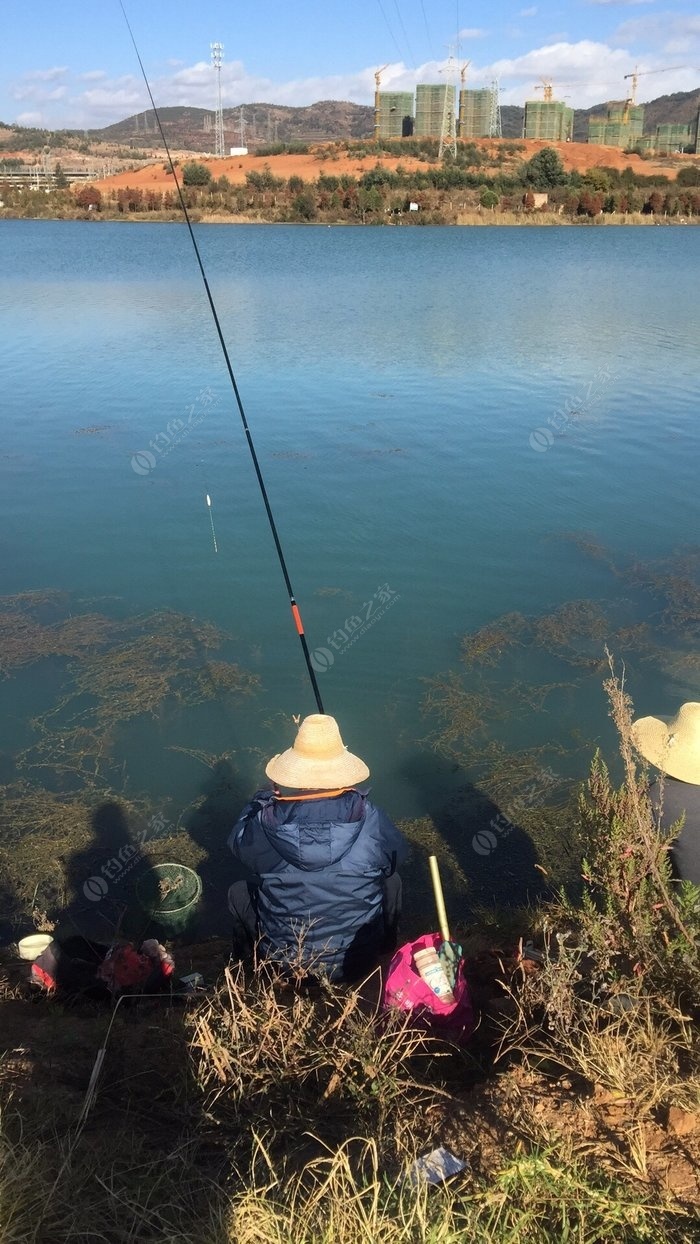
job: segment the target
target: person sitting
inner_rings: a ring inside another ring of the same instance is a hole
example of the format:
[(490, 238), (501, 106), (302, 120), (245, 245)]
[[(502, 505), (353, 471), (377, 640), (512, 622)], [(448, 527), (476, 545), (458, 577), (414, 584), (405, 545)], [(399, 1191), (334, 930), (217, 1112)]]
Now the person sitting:
[(647, 716), (634, 722), (632, 728), (633, 740), (640, 754), (665, 775), (650, 786), (649, 792), (655, 811), (661, 815), (661, 827), (667, 831), (683, 816), (684, 822), (670, 849), (673, 872), (676, 878), (700, 885), (700, 703), (688, 702), (682, 705), (674, 718)]
[(408, 843), (390, 819), (356, 786), (370, 777), (366, 763), (345, 748), (335, 718), (316, 713), (303, 719), (292, 747), (271, 758), (265, 770), (274, 787), (258, 791), (243, 810), (227, 841), (234, 856), (252, 875), (252, 881), (236, 881), (229, 889), (229, 907), (234, 921), (234, 955), (243, 959), (250, 956), (256, 941), (263, 957), (291, 966), (300, 965), (312, 976), (323, 972), (332, 980), (354, 981), (371, 971), (381, 953), (395, 949), (401, 906), (401, 879), (397, 869), (408, 853)]

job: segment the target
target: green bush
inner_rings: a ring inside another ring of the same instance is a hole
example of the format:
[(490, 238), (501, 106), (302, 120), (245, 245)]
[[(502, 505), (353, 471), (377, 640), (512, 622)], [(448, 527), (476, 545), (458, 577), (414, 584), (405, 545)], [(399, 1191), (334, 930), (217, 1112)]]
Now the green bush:
[(196, 161), (190, 161), (184, 165), (182, 172), (182, 177), (184, 185), (189, 186), (208, 186), (212, 179), (212, 175), (209, 169), (204, 165)]

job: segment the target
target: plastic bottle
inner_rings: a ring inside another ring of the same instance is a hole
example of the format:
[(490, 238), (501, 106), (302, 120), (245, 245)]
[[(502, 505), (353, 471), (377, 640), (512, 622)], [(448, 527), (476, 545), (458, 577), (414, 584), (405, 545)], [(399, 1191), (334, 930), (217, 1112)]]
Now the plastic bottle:
[(413, 956), (415, 965), (421, 977), (435, 995), (443, 1002), (449, 1005), (454, 1003), (455, 999), (443, 966), (435, 949), (430, 947), (415, 952)]

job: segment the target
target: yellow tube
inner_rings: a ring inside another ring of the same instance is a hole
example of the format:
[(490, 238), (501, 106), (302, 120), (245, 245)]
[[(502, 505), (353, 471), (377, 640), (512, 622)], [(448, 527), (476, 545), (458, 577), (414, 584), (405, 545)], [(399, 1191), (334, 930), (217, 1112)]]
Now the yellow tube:
[(429, 861), (432, 882), (435, 898), (439, 927), (443, 941), (448, 942), (451, 940), (450, 935), (437, 857), (431, 854)]

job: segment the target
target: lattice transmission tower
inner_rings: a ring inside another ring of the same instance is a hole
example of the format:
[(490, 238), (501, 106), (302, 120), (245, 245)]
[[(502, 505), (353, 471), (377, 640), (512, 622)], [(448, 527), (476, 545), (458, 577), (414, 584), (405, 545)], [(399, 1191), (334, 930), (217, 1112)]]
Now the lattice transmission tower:
[(217, 87), (217, 107), (215, 115), (215, 156), (221, 158), (225, 156), (224, 143), (224, 129), (221, 87), (221, 70), (223, 61), (224, 45), (219, 42), (210, 43), (211, 55), (211, 62), (216, 75)]
[(446, 67), (443, 71), (445, 75), (445, 79), (443, 112), (438, 156), (441, 160), (446, 152), (450, 152), (455, 159), (457, 152), (456, 123), (456, 110), (455, 105), (456, 93), (457, 63), (451, 46)]
[(491, 85), (491, 103), (489, 129), (489, 136), (492, 138), (502, 138), (502, 123), (500, 101), (500, 87), (497, 79), (493, 79)]

